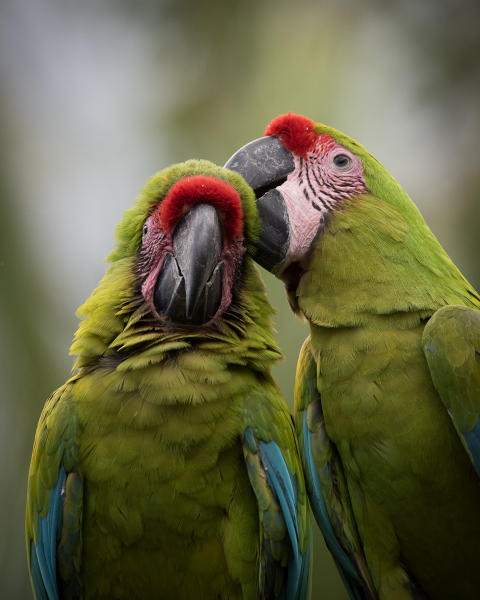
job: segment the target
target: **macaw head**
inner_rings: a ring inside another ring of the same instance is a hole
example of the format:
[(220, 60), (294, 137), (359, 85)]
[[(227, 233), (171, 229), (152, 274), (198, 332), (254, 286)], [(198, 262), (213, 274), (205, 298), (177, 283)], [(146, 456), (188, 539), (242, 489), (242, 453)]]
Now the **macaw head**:
[[(368, 247), (369, 260), (376, 262), (386, 270), (392, 268), (395, 256), (401, 251), (413, 266), (423, 259), (420, 248), (430, 245), (436, 257), (440, 255), (437, 243), (414, 204), (385, 168), (357, 142), (333, 128), (316, 123), (305, 117), (288, 113), (276, 118), (268, 125), (264, 137), (251, 142), (237, 151), (224, 166), (240, 173), (256, 192), (261, 229), (255, 260), (285, 282), (292, 307), (298, 309), (297, 299), (303, 274), (311, 268), (314, 256), (318, 268), (321, 242), (335, 233), (334, 218), (341, 213), (345, 215), (343, 228), (349, 218), (358, 247)], [(343, 244), (337, 244), (336, 266), (343, 259), (342, 268), (350, 269), (352, 285), (356, 270), (366, 282), (374, 273), (365, 273), (355, 265), (356, 257), (343, 245), (344, 256), (338, 256)]]
[[(107, 351), (126, 351), (133, 344), (148, 344), (157, 335), (187, 328), (197, 333), (205, 328), (222, 330), (226, 316), (232, 324), (241, 317), (250, 301), (244, 288), (247, 278), (252, 286), (252, 265), (246, 268), (245, 251), (254, 252), (260, 226), (253, 192), (240, 175), (203, 160), (190, 160), (170, 167), (151, 177), (130, 209), (126, 210), (116, 230), (117, 245), (106, 259), (112, 263), (98, 286), (77, 313), (82, 319), (71, 352), (79, 356), (76, 367), (85, 366)], [(254, 298), (261, 302), (260, 291)]]
[(243, 213), (240, 195), (231, 184), (212, 176), (195, 175), (184, 177), (172, 185), (163, 199), (152, 207), (142, 226), (142, 233), (138, 256), (138, 268), (141, 279), (141, 292), (154, 317), (178, 324), (198, 326), (211, 322), (223, 314), (232, 301), (232, 287), (245, 249), (244, 244)]
[(258, 198), (257, 203), (262, 225), (257, 261), (265, 267), (280, 276), (294, 263), (300, 262), (308, 253), (316, 236), (326, 227), (330, 216), (333, 212), (341, 209), (345, 202), (368, 191), (364, 161), (374, 161), (377, 171), (383, 168), (367, 152), (353, 140), (330, 128), (316, 123), (305, 117), (288, 113), (278, 117), (271, 122), (265, 132), (265, 137), (253, 141), (236, 152), (227, 162), (225, 167), (239, 172), (253, 188)]

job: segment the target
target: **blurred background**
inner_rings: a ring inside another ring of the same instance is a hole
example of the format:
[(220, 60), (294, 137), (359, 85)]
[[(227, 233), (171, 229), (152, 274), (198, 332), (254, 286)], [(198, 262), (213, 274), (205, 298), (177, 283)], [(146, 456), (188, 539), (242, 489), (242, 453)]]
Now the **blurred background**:
[[(200, 156), (221, 164), (240, 146), (261, 134), (270, 120), (280, 113), (295, 111), (343, 130), (364, 144), (401, 183), (420, 208), (437, 237), (473, 284), (480, 287), (480, 259), (478, 255), (480, 168), (477, 145), (480, 131), (480, 3), (476, 0), (333, 1), (229, 0), (118, 0), (3, 0), (0, 6), (0, 348), (0, 598), (21, 600), (31, 598), (25, 561), (23, 523), (27, 471), (36, 423), (47, 395), (67, 378), (72, 362), (67, 352), (77, 323), (74, 313), (104, 273), (103, 259), (112, 247), (114, 227), (149, 175), (174, 162)], [(308, 327), (290, 314), (281, 285), (264, 272), (271, 299), (277, 308), (276, 329), (286, 360), (275, 371), (285, 397), (292, 403), (295, 362)], [(332, 561), (317, 535), (313, 598), (332, 600), (347, 598)]]

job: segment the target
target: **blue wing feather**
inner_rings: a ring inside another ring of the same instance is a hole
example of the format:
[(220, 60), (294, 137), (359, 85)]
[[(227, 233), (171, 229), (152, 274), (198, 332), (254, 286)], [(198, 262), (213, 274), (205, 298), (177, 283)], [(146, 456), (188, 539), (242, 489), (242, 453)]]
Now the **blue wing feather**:
[(301, 571), (300, 576), (300, 585), (299, 592), (297, 597), (299, 600), (303, 600), (308, 598), (309, 590), (309, 586), (310, 572), (312, 561), (313, 535), (312, 528), (310, 522), (309, 529), (309, 539), (306, 550), (305, 556), (302, 557)]
[[(312, 354), (310, 338), (307, 338), (302, 348), (298, 362), (295, 389), (295, 420), (310, 504), (318, 525), (331, 552), (351, 600), (363, 600), (377, 598), (363, 552), (361, 541), (356, 530), (356, 525), (350, 501), (348, 487), (343, 471), (341, 460), (333, 443), (329, 439), (322, 408), (321, 397), (317, 387), (317, 363)], [(327, 501), (332, 503), (328, 506), (330, 513), (327, 509)]]
[(31, 548), (31, 567), (32, 579), (37, 599), (59, 600), (56, 567), (56, 556), (57, 546), (60, 536), (62, 521), (62, 490), (65, 484), (66, 474), (65, 470), (61, 466), (55, 488), (50, 492), (49, 507), (46, 517), (38, 516), (38, 535), (36, 547), (32, 541)]
[[(285, 527), (285, 541), (289, 546), (287, 570), (282, 587), (276, 590), (276, 575), (271, 569), (276, 563), (276, 568), (283, 568), (267, 543), (261, 551), (265, 553), (265, 597), (270, 597), (274, 595), (277, 600), (305, 600), (308, 596), (308, 588), (310, 569), (311, 536), (308, 529), (305, 533), (308, 541), (306, 550), (302, 544), (298, 519), (299, 503), (297, 478), (291, 474), (281, 450), (277, 443), (273, 441), (268, 442), (258, 441), (252, 429), (248, 427), (244, 433), (244, 450), (250, 479), (258, 497), (263, 499), (263, 494), (260, 490), (266, 484), (276, 503)], [(270, 510), (262, 502), (264, 512)]]
[(311, 505), (316, 521), (320, 528), (329, 548), (333, 555), (343, 581), (352, 600), (362, 600), (365, 596), (365, 584), (359, 575), (355, 564), (340, 544), (333, 529), (326, 507), (321, 487), (321, 484), (311, 450), (311, 433), (307, 421), (307, 412), (305, 411), (303, 415), (303, 437), (304, 443), (303, 454), (311, 483), (312, 487), (310, 498)]
[(295, 483), (288, 469), (287, 465), (279, 448), (275, 442), (259, 442), (259, 449), (268, 484), (274, 492), (281, 507), (291, 544), (292, 551), (288, 567), (288, 581), (286, 593), (286, 598), (299, 598), (298, 593), (301, 588), (302, 559), (299, 549), (299, 535), (296, 506), (297, 502)]
[(426, 325), (423, 334), (423, 346), (433, 383), (443, 403), (448, 410), (458, 432), (463, 438), (471, 456), (472, 463), (478, 476), (480, 476), (480, 310), (462, 306), (448, 305), (441, 308), (435, 312)]
[(480, 478), (480, 419), (478, 419), (473, 429), (463, 434), (466, 441), (468, 447), (472, 455), (473, 460), (476, 471)]
[(466, 432), (462, 432), (464, 438), (472, 457), (473, 465), (476, 471), (478, 476), (480, 477), (480, 417), (476, 422), (474, 426), (471, 430)]
[(324, 536), (329, 547), (342, 569), (348, 576), (360, 583), (361, 581), (358, 575), (357, 570), (353, 562), (339, 543), (330, 521), (321, 489), (321, 485), (316, 466), (314, 462), (310, 444), (311, 434), (307, 421), (307, 412), (305, 411), (303, 417), (303, 433), (304, 445), (303, 452), (309, 474), (312, 484), (312, 493), (310, 499), (315, 518)]
[(33, 585), (35, 592), (36, 600), (48, 600), (48, 596), (44, 584), (33, 541), (30, 541), (30, 569)]

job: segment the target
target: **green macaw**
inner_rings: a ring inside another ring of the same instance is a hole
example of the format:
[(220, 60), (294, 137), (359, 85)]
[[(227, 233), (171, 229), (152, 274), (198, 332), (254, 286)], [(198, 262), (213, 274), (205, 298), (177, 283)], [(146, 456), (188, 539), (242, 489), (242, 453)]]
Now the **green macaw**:
[(285, 282), (291, 307), (309, 321), (311, 333), (301, 351), (296, 377), (295, 420), (309, 495), (314, 513), (352, 598), (403, 599), (407, 598), (464, 599), (480, 598), (480, 311), (480, 297), (448, 257), (405, 192), (376, 159), (354, 140), (332, 128), (290, 113), (273, 120), (263, 137), (250, 143), (233, 155), (225, 166), (240, 172), (256, 191), (262, 227), (256, 258)]
[(239, 175), (204, 161), (190, 161), (170, 167), (152, 177), (117, 227), (117, 245), (109, 257), (112, 264), (92, 295), (79, 310), (82, 320), (72, 346), (77, 372), (49, 398), (39, 420), (29, 474), (26, 525), (28, 563), (36, 599), (80, 598), (251, 599), (265, 598), (306, 599), (308, 591), (310, 533), (307, 498), (293, 422), (287, 406), (271, 376), (270, 367), (280, 356), (271, 328), (271, 309), (257, 270), (250, 256), (260, 227), (253, 193)]

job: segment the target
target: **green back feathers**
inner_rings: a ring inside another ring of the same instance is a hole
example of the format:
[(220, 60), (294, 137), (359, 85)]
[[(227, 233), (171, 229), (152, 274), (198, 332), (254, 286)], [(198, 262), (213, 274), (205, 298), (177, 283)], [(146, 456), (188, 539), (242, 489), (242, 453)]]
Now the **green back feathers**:
[(141, 322), (147, 311), (143, 299), (136, 291), (139, 281), (135, 269), (137, 253), (141, 242), (143, 224), (153, 207), (164, 199), (170, 188), (179, 180), (188, 176), (205, 175), (215, 177), (232, 185), (239, 194), (242, 205), (245, 243), (248, 255), (253, 255), (260, 228), (254, 193), (239, 174), (222, 168), (204, 160), (192, 160), (169, 167), (151, 177), (130, 209), (126, 210), (116, 230), (116, 246), (106, 259), (112, 263), (108, 268), (104, 277), (88, 299), (76, 312), (82, 319), (70, 352), (78, 357), (75, 368), (87, 366), (99, 357), (120, 352), (127, 352), (154, 345), (158, 348), (160, 337), (163, 344), (170, 344), (179, 339), (192, 341), (200, 337), (207, 342), (222, 339), (234, 342), (243, 339), (242, 344), (235, 346), (239, 351), (256, 348), (255, 355), (260, 347), (267, 360), (276, 360), (280, 355), (271, 331), (270, 319), (273, 311), (266, 297), (265, 290), (257, 269), (248, 257), (245, 261), (236, 306), (229, 309), (222, 319), (222, 327), (217, 330), (203, 328), (200, 333), (183, 330), (148, 326), (142, 327)]
[(332, 212), (325, 232), (318, 237), (309, 267), (297, 290), (300, 306), (308, 319), (319, 325), (358, 325), (375, 316), (403, 312), (422, 312), (427, 316), (444, 304), (460, 304), (479, 307), (480, 298), (450, 259), (428, 227), (419, 211), (401, 187), (379, 162), (354, 140), (330, 127), (318, 124), (316, 128), (318, 133), (326, 133), (359, 157), (362, 161), (366, 186), (370, 192), (345, 202), (340, 209)]

